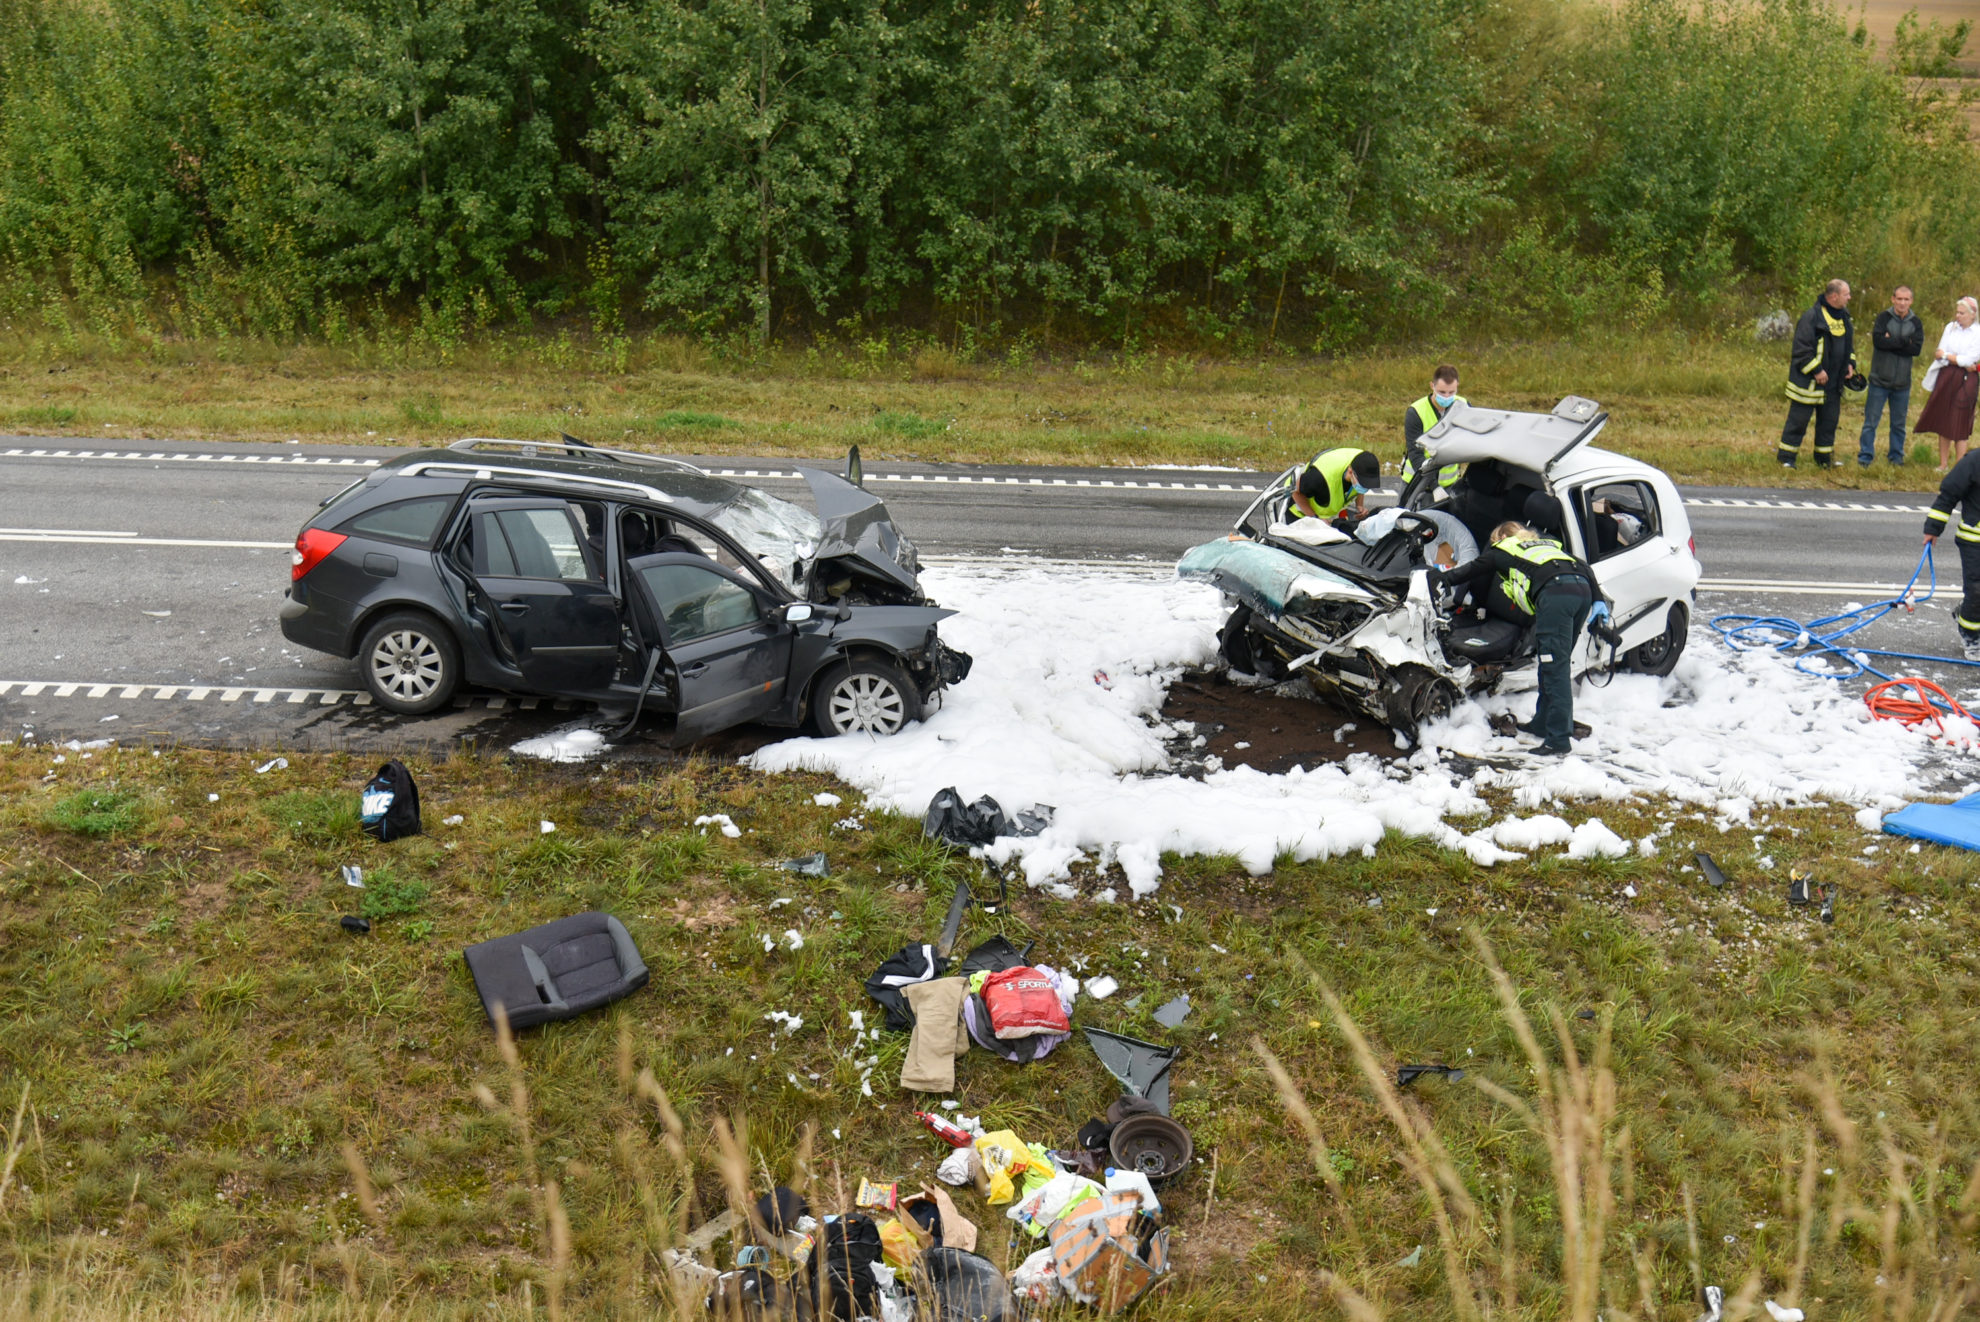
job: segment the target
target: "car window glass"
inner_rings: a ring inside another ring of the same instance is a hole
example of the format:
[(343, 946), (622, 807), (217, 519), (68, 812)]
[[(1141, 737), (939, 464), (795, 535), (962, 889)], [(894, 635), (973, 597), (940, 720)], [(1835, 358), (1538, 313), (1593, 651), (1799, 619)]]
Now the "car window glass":
[(1638, 482), (1596, 484), (1583, 494), (1584, 522), (1591, 559), (1597, 561), (1642, 543), (1660, 531), (1659, 511), (1654, 493), (1647, 484)]
[[(579, 536), (569, 513), (561, 508), (504, 510), (496, 513), (495, 520), (506, 542), (512, 566), (508, 573), (514, 577), (582, 581), (591, 576)], [(505, 571), (497, 567), (497, 557), (491, 548), (489, 558), (490, 572), (500, 575)]]
[(646, 567), (640, 571), (660, 612), (667, 643), (671, 646), (748, 625), (761, 619), (761, 606), (755, 594), (716, 571), (691, 564), (665, 564)]
[(371, 510), (347, 521), (341, 529), (347, 533), (391, 539), (424, 545), (429, 544), (452, 503), (452, 497), (432, 497), (398, 502)]

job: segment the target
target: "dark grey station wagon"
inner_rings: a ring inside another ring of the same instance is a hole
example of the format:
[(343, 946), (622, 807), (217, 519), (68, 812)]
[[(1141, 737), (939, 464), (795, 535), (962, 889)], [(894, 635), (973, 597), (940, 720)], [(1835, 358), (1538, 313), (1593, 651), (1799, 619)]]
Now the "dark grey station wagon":
[(937, 622), (950, 615), (922, 595), (916, 547), (895, 529), (882, 503), (860, 486), (856, 451), (845, 476), (804, 469), (817, 513), (671, 458), (597, 448), (569, 438), (558, 444), (475, 439), (399, 456), (326, 501), (297, 536), (280, 626), (292, 642), (356, 661), (374, 701), (395, 712), (418, 715), (448, 704), (460, 686), (589, 700), (622, 712), (673, 714), (677, 742), (743, 723), (814, 727), (823, 734), (892, 734), (929, 711), (943, 688), (966, 677), (971, 658), (942, 644)]

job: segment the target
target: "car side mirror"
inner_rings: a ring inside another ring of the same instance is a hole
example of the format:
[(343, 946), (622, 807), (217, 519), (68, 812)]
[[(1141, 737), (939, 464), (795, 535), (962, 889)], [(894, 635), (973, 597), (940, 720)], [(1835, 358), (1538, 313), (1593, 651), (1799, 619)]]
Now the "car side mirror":
[(810, 603), (802, 602), (793, 602), (786, 605), (784, 612), (784, 618), (789, 623), (800, 623), (811, 619), (813, 615), (813, 608)]

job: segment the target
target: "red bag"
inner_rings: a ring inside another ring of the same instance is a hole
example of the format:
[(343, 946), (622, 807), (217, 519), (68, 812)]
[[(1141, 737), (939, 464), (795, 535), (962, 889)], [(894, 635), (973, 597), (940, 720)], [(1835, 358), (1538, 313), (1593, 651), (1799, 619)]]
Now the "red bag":
[(985, 981), (980, 993), (996, 1037), (1005, 1040), (1024, 1038), (1042, 1034), (1069, 1034), (1071, 1026), (1052, 980), (1036, 968), (1020, 966), (991, 974)]

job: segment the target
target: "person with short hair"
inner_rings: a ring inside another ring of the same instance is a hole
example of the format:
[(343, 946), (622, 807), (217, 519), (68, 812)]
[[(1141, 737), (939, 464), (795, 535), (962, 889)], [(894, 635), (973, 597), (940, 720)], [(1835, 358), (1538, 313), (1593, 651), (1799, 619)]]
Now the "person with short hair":
[(1910, 286), (1900, 285), (1893, 291), (1889, 308), (1877, 314), (1872, 331), (1873, 354), (1865, 402), (1865, 417), (1859, 440), (1859, 467), (1868, 468), (1875, 460), (1876, 438), (1880, 417), (1888, 404), (1890, 412), (1889, 435), (1889, 462), (1896, 467), (1905, 463), (1906, 434), (1913, 359), (1922, 351), (1924, 333), (1922, 323), (1912, 310), (1914, 296)]
[(1355, 519), (1365, 513), (1365, 494), (1380, 486), (1380, 462), (1372, 453), (1353, 447), (1341, 447), (1318, 453), (1295, 477), (1286, 514), (1289, 521), (1303, 517), (1333, 520), (1352, 504)]
[[(1434, 369), (1430, 393), (1413, 402), (1406, 410), (1403, 425), (1405, 454), (1400, 473), (1405, 485), (1413, 481), (1418, 467), (1424, 460), (1421, 437), (1439, 423), (1453, 406), (1469, 403), (1457, 393), (1460, 379), (1458, 369), (1448, 364), (1440, 364)], [(1438, 471), (1437, 480), (1439, 487), (1448, 487), (1457, 481), (1462, 465), (1445, 465)]]
[(1947, 468), (1949, 451), (1954, 466), (1965, 457), (1975, 418), (1976, 397), (1980, 397), (1980, 347), (1980, 305), (1971, 295), (1957, 301), (1954, 321), (1946, 326), (1923, 384), (1928, 398), (1915, 428), (1919, 433), (1939, 436), (1939, 469)]
[(1452, 570), (1430, 570), (1429, 587), (1466, 585), (1495, 574), (1486, 601), (1487, 614), (1533, 629), (1538, 650), (1539, 692), (1534, 718), (1519, 728), (1542, 739), (1538, 752), (1546, 756), (1569, 753), (1574, 730), (1573, 707), (1572, 650), (1586, 622), (1609, 615), (1592, 568), (1553, 540), (1516, 521), (1505, 521), (1491, 530), (1492, 545), (1474, 560)]
[(1777, 450), (1778, 462), (1787, 469), (1797, 466), (1800, 447), (1811, 418), (1815, 423), (1814, 458), (1818, 467), (1831, 467), (1844, 381), (1855, 374), (1852, 321), (1846, 309), (1852, 295), (1847, 281), (1832, 278), (1821, 295), (1799, 320), (1793, 336), (1786, 393), (1790, 404)]

